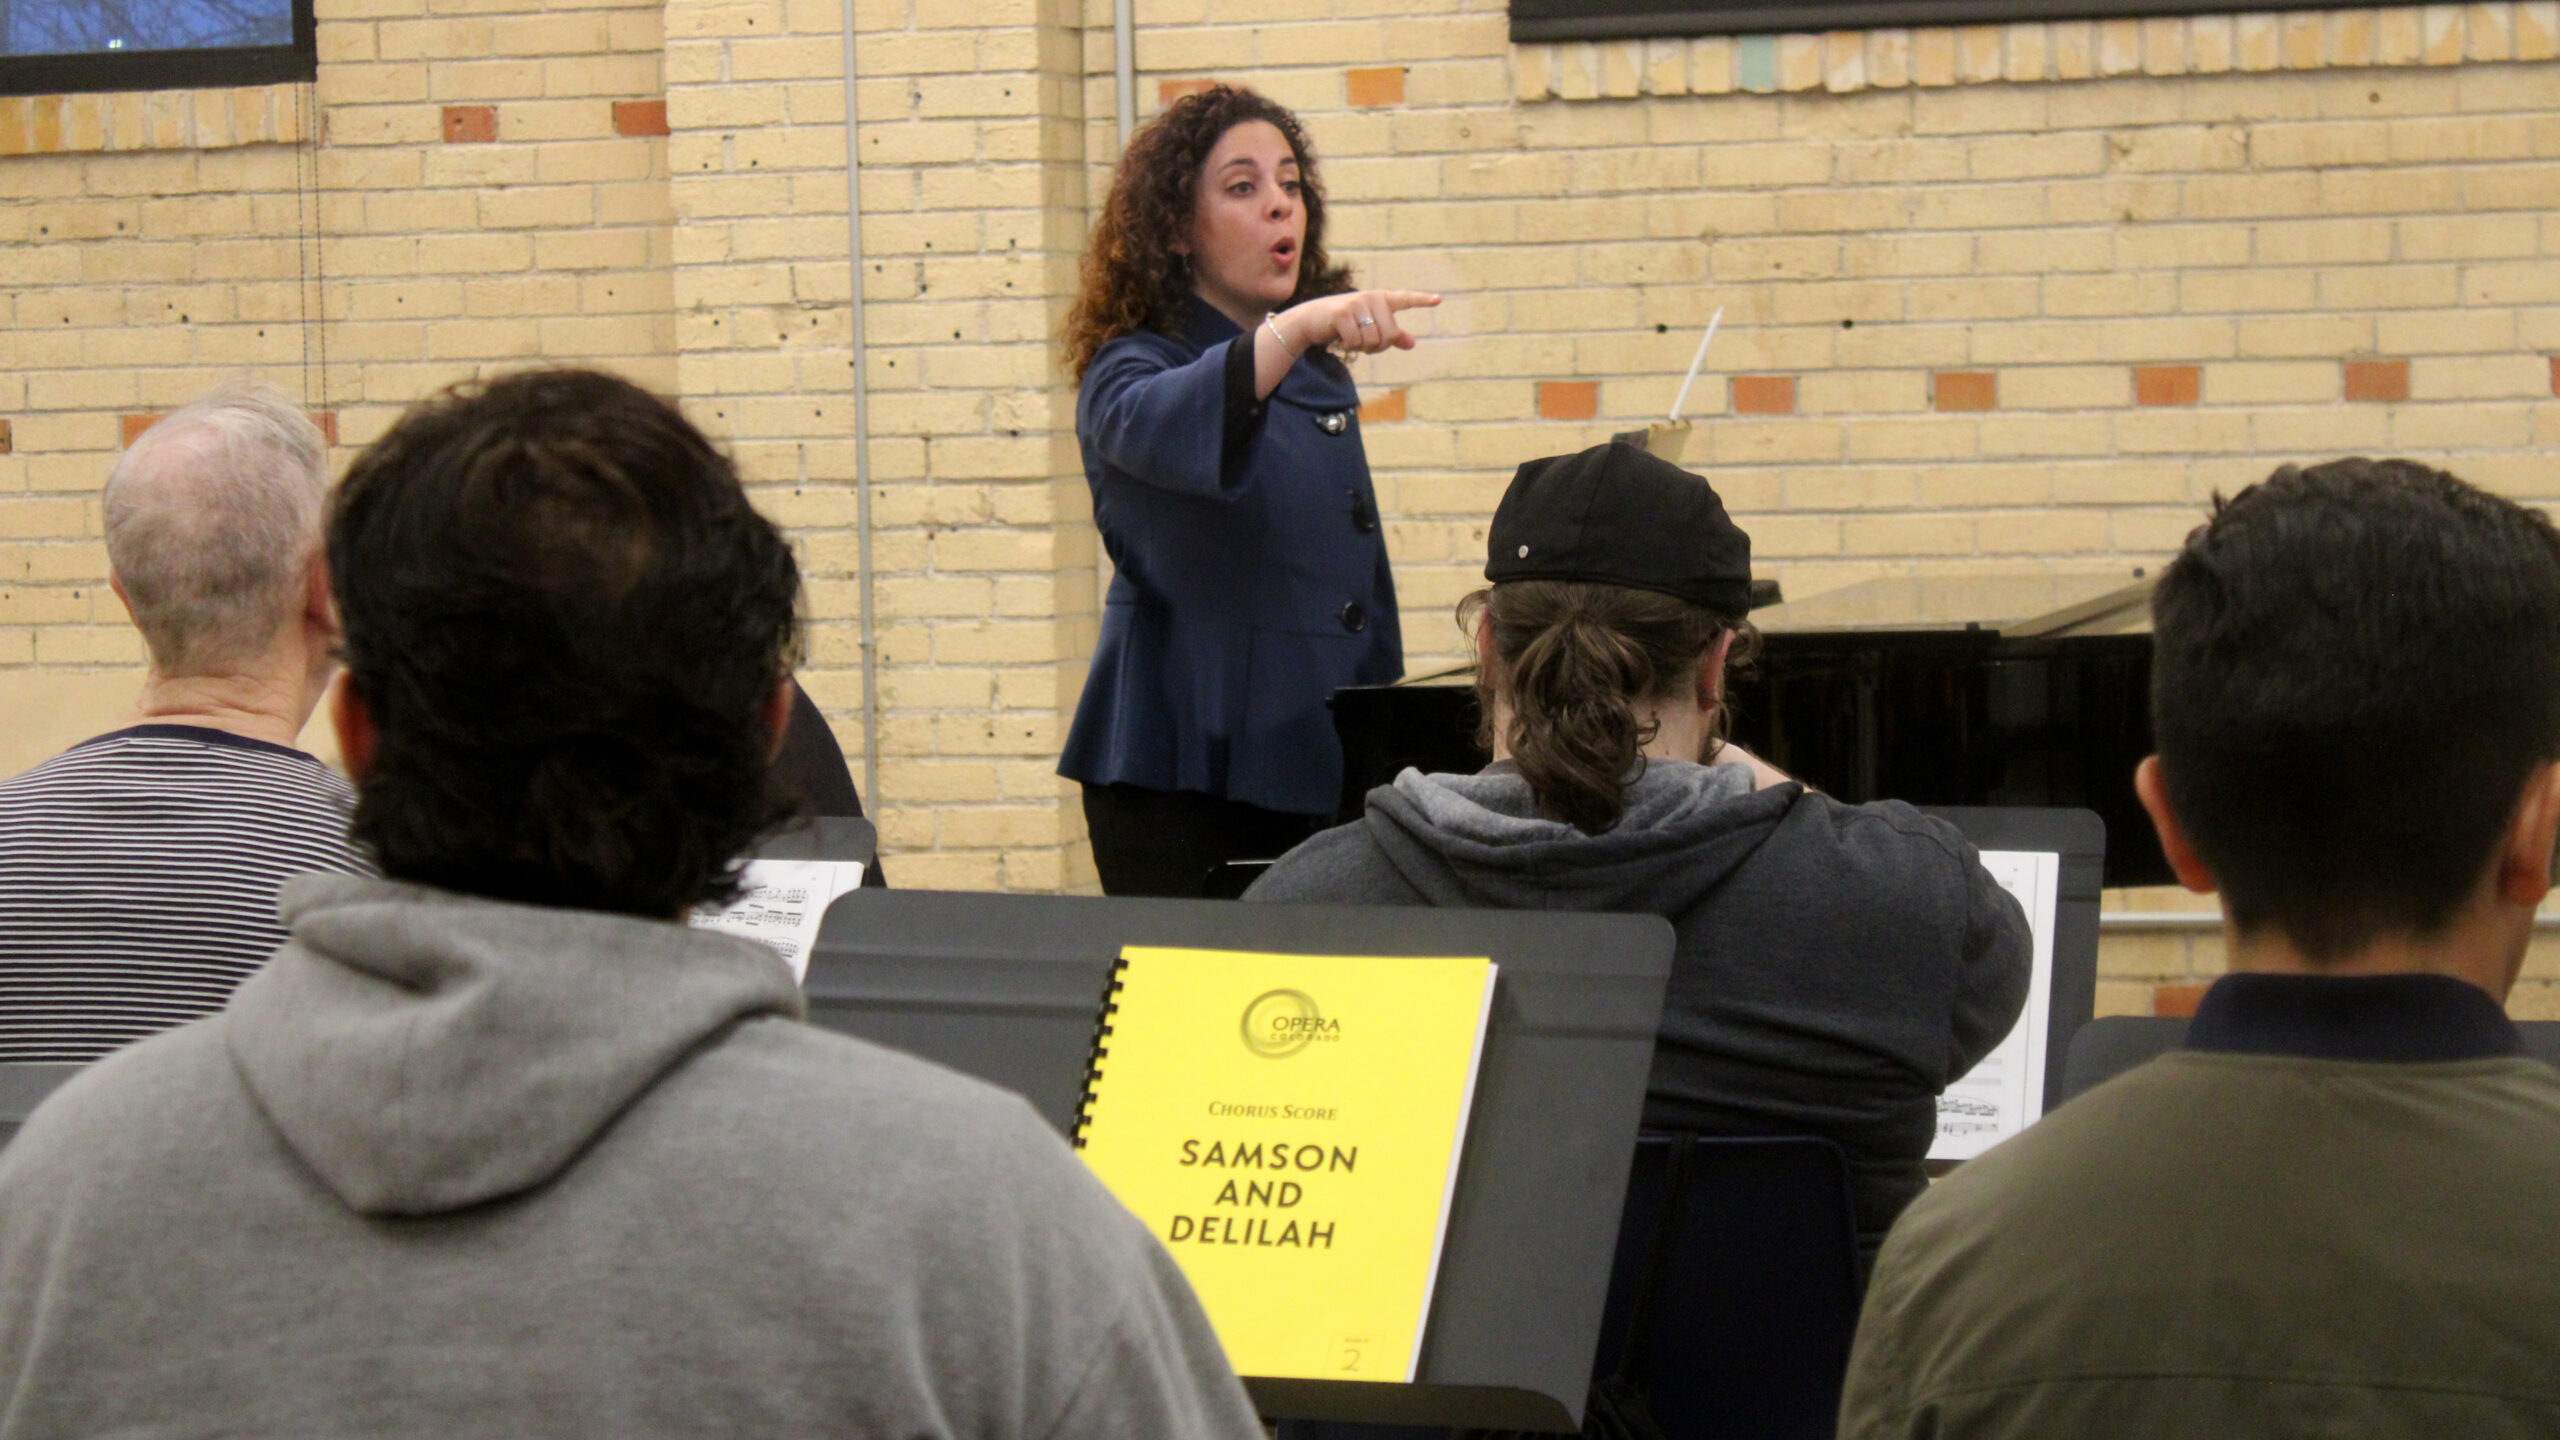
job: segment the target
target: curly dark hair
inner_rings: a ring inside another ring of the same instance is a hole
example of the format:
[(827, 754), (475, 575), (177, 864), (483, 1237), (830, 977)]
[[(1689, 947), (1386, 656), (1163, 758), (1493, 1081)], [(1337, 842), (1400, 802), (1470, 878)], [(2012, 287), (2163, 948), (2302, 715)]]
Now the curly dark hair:
[(1290, 305), (1352, 289), (1350, 269), (1330, 262), (1323, 241), (1325, 205), (1314, 152), (1296, 116), (1250, 89), (1220, 85), (1180, 98), (1132, 137), (1123, 155), (1082, 266), (1081, 292), (1066, 322), (1065, 360), (1079, 382), (1096, 354), (1107, 342), (1143, 329), (1169, 330), (1185, 312), (1194, 291), (1190, 263), (1174, 247), (1189, 234), (1196, 213), (1198, 179), (1217, 141), (1237, 124), (1258, 120), (1272, 124), (1286, 139), (1298, 163), (1306, 221), (1297, 286)]
[(343, 623), (347, 679), (377, 731), (352, 828), (391, 877), (499, 899), (664, 918), (735, 895), (737, 858), (794, 808), (770, 777), (768, 704), (798, 651), (798, 568), (780, 532), (752, 508), (730, 463), (668, 403), (612, 375), (546, 369), (452, 389), (413, 408), (356, 460), (333, 501), (327, 555)]

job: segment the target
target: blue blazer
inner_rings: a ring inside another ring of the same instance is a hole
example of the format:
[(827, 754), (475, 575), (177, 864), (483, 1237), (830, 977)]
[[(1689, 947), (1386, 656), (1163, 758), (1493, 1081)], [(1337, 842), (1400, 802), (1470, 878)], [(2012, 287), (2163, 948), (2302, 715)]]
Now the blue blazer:
[(1322, 351), (1301, 358), (1265, 402), (1255, 403), (1250, 386), (1251, 336), (1197, 300), (1179, 336), (1144, 331), (1111, 341), (1096, 354), (1080, 390), (1076, 427), (1100, 536), (1116, 567), (1087, 681), (1058, 768), (1069, 779), (1206, 793), (1285, 813), (1331, 815), (1338, 806), (1343, 761), (1325, 700), (1341, 685), (1389, 683), (1403, 674), (1400, 623), (1377, 506), (1358, 430), (1356, 391), (1343, 364)]

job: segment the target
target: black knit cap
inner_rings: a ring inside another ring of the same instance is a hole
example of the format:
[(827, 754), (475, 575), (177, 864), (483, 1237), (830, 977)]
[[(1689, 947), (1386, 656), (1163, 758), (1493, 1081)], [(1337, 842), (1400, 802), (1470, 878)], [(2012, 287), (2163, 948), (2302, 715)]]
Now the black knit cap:
[(1744, 616), (1750, 605), (1750, 542), (1706, 480), (1636, 446), (1614, 441), (1573, 455), (1535, 459), (1519, 467), (1491, 522), (1486, 576), (1489, 581), (1552, 580), (1606, 584), (1670, 594), (1726, 616)]

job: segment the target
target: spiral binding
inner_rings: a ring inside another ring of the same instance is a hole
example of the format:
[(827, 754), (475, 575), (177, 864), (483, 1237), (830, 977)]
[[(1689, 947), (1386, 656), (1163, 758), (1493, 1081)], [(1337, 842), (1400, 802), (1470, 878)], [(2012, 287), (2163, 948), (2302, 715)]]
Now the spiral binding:
[(1074, 1149), (1085, 1149), (1103, 1063), (1109, 1052), (1108, 1040), (1114, 1032), (1112, 1021), (1119, 1007), (1114, 998), (1125, 988), (1121, 976), (1129, 964), (1125, 957), (1115, 958), (1097, 1018), (1096, 1034), (1090, 1052), (1071, 1142)]

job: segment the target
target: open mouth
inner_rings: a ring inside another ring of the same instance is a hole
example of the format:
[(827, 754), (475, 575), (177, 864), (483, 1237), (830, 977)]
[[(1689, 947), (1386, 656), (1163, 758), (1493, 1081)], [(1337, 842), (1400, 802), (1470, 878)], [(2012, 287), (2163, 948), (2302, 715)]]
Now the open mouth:
[(1275, 264), (1285, 267), (1294, 263), (1297, 257), (1298, 242), (1293, 239), (1285, 238), (1273, 244), (1270, 251)]

